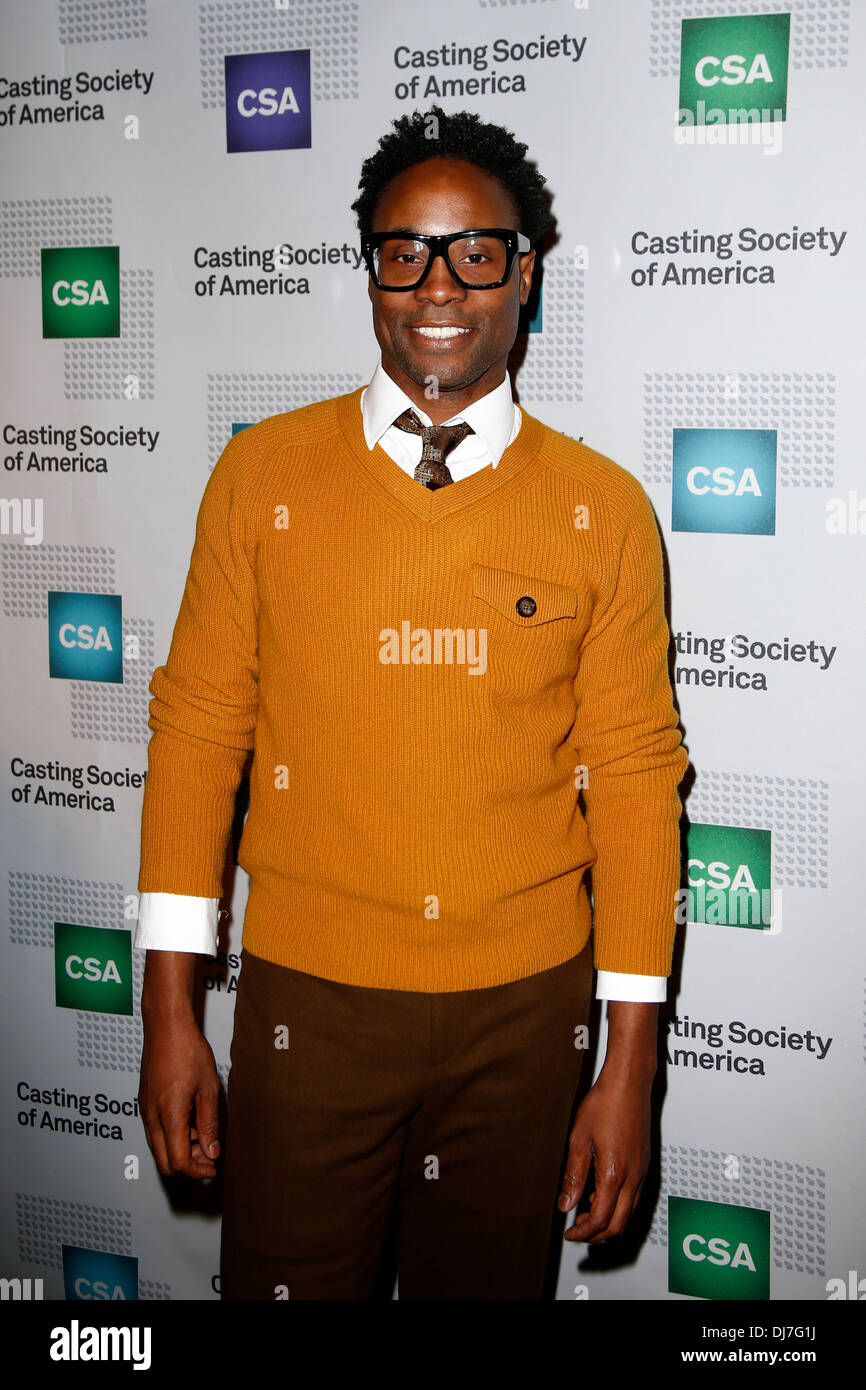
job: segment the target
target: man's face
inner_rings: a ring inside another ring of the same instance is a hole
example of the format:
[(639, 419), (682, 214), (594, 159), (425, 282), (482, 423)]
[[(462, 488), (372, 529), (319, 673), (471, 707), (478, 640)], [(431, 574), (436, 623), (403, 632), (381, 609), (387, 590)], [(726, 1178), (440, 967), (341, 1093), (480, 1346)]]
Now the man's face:
[[(382, 291), (369, 278), (368, 291), (373, 307), (373, 324), (386, 372), (435, 420), (443, 421), (503, 381), (507, 359), (517, 333), (519, 311), (530, 293), (534, 251), (515, 256), (507, 284), (495, 289), (483, 290), (458, 286), (443, 259), (437, 258), (420, 288), (400, 292)], [(521, 230), (512, 195), (492, 176), (464, 160), (434, 157), (395, 176), (380, 195), (371, 229), (375, 232), (406, 230), (433, 235), (487, 227)], [(418, 329), (423, 326), (451, 325), (469, 330), (450, 338), (426, 338)], [(423, 393), (434, 377), (442, 401)]]

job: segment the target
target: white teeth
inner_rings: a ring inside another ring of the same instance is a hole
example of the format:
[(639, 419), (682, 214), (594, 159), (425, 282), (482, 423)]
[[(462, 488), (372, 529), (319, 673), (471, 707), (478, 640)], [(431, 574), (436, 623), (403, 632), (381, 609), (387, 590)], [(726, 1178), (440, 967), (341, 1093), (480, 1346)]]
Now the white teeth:
[(469, 331), (468, 329), (454, 326), (443, 326), (439, 327), (429, 326), (420, 326), (413, 330), (424, 336), (432, 338), (451, 338)]

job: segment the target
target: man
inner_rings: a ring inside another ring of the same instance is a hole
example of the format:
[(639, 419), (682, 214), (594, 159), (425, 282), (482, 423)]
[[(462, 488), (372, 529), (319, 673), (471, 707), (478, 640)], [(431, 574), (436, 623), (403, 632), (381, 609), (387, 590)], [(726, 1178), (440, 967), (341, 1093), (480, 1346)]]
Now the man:
[[(648, 1164), (649, 1098), (656, 1065), (657, 1012), (670, 967), (679, 866), (679, 782), (687, 763), (671, 701), (659, 537), (643, 487), (619, 465), (545, 426), (514, 404), (505, 368), (549, 214), (542, 180), (507, 130), (438, 109), (400, 119), (363, 167), (357, 211), (381, 361), (367, 389), (263, 421), (230, 441), (205, 488), (190, 569), (168, 659), (153, 675), (137, 944), (149, 948), (141, 1008), (146, 1031), (139, 1101), (159, 1172), (213, 1177), (218, 1153), (216, 1067), (190, 1007), (195, 954), (215, 952), (216, 910), (236, 788), (252, 747), (250, 806), (238, 856), (250, 879), (229, 1086), (221, 1271), (223, 1298), (368, 1299), (391, 1219), (399, 1225), (398, 1287), (400, 1299), (539, 1299), (555, 1207), (574, 1210), (593, 1170), (592, 1198), (565, 1238), (596, 1243), (621, 1233), (636, 1207)], [(569, 1130), (589, 1011), (593, 955), (609, 1021), (606, 1061)], [(583, 875), (593, 865), (592, 911)]]

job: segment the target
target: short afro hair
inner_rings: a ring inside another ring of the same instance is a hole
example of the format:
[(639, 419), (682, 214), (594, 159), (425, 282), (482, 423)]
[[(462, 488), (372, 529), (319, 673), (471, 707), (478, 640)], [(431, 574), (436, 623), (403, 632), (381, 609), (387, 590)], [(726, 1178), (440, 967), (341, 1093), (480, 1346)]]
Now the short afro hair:
[(426, 113), (417, 111), (393, 120), (393, 132), (380, 137), (378, 151), (363, 161), (359, 183), (360, 194), (352, 205), (361, 235), (370, 234), (376, 206), (385, 187), (396, 175), (417, 164), (435, 157), (448, 157), (468, 161), (496, 178), (511, 195), (517, 207), (521, 230), (534, 245), (541, 239), (552, 221), (549, 195), (545, 188), (546, 180), (525, 157), (528, 148), (503, 126), (482, 122), (478, 114), (464, 111), (448, 115), (435, 104)]

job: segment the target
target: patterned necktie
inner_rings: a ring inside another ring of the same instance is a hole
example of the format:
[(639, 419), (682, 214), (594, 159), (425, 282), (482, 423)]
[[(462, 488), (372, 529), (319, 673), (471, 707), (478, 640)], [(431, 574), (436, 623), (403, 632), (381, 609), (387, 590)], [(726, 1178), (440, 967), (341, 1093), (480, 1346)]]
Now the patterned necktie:
[(413, 409), (408, 408), (392, 422), (395, 426), (407, 432), (421, 436), (423, 445), (421, 458), (414, 473), (415, 480), (431, 489), (436, 489), (454, 481), (445, 462), (447, 455), (468, 435), (474, 433), (473, 428), (463, 421), (453, 425), (425, 426)]

